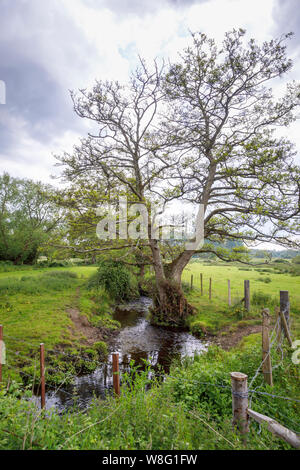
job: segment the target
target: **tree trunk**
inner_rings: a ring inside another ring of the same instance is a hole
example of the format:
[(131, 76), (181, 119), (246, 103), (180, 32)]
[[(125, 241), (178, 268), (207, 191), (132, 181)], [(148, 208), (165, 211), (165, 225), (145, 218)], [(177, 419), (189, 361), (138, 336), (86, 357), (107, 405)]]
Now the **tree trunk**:
[(195, 251), (191, 251), (185, 250), (187, 251), (182, 252), (171, 264), (168, 270), (168, 272), (167, 277), (172, 281), (176, 283), (180, 286), (181, 286), (181, 281), (182, 273), (184, 269), (187, 265), (192, 257), (195, 253)]
[(155, 274), (156, 282), (157, 289), (160, 302), (162, 304), (166, 301), (165, 296), (166, 294), (163, 287), (165, 281), (166, 281), (163, 264), (160, 253), (160, 251), (157, 240), (151, 240), (150, 245), (152, 253), (153, 261), (153, 265)]
[(158, 243), (156, 240), (151, 240), (150, 243), (153, 259), (153, 263), (155, 274), (157, 291), (154, 300), (154, 305), (152, 309), (152, 322), (156, 324), (172, 325), (177, 326), (184, 326), (186, 317), (194, 313), (194, 309), (186, 300), (181, 287), (181, 278), (182, 272), (194, 253), (191, 251), (186, 251), (184, 252), (166, 268), (164, 268), (160, 254)]

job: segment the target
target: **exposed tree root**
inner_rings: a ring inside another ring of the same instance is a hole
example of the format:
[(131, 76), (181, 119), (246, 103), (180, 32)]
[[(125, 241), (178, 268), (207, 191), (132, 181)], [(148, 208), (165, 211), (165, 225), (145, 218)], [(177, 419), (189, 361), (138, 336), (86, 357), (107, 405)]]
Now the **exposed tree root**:
[(169, 281), (165, 280), (159, 287), (165, 291), (165, 300), (162, 302), (157, 292), (154, 296), (154, 304), (150, 311), (151, 311), (151, 319), (154, 324), (177, 326), (185, 326), (185, 320), (189, 315), (193, 315), (195, 312), (195, 308), (189, 304), (185, 298), (181, 287)]

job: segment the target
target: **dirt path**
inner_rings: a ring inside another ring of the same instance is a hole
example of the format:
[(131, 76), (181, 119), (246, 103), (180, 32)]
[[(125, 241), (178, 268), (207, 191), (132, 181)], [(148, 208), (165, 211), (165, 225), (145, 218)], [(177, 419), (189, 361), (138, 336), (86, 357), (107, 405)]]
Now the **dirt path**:
[(80, 339), (81, 336), (81, 342), (86, 345), (91, 345), (98, 341), (103, 341), (103, 335), (101, 329), (96, 327), (92, 326), (85, 315), (81, 315), (79, 309), (75, 308), (68, 308), (67, 311), (74, 325), (71, 327), (71, 331), (74, 336)]
[[(219, 334), (218, 336), (212, 337), (209, 338), (212, 342), (220, 346), (225, 350), (228, 350), (238, 345), (243, 338), (244, 337), (254, 333), (261, 333), (262, 329), (261, 325), (251, 325), (247, 326), (238, 328), (235, 332), (228, 333), (227, 335), (223, 335)], [(224, 332), (229, 330), (223, 330)]]

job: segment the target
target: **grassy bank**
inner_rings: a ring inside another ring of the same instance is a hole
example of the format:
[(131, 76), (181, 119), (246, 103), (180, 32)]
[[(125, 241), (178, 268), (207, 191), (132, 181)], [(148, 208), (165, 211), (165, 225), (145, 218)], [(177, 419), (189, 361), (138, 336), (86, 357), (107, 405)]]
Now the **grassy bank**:
[[(61, 416), (54, 412), (48, 415), (46, 420), (38, 413), (33, 405), (23, 400), (18, 400), (4, 391), (0, 393), (0, 449), (110, 449), (135, 450), (192, 449), (245, 449), (244, 444), (239, 435), (231, 428), (231, 394), (229, 373), (234, 370), (245, 372), (251, 379), (260, 362), (260, 344), (255, 337), (249, 337), (237, 351), (225, 352), (215, 347), (210, 348), (208, 353), (180, 365), (174, 365), (167, 380), (163, 383), (152, 381), (152, 388), (146, 393), (145, 388), (149, 382), (148, 370), (135, 377), (134, 385), (129, 376), (123, 376), (122, 394), (118, 401), (108, 397), (105, 402), (95, 401), (91, 409), (84, 413), (75, 409)], [(290, 351), (286, 350), (283, 361), (273, 353), (272, 356), (278, 365), (274, 377), (275, 386), (271, 389), (262, 383), (260, 374), (252, 386), (260, 386), (259, 392), (297, 398), (297, 367), (291, 361)], [(292, 429), (299, 430), (299, 406), (296, 402), (254, 394), (251, 406), (254, 410), (267, 414)], [(247, 449), (290, 449), (289, 445), (274, 437), (263, 425), (261, 431), (255, 423), (251, 423), (251, 431), (247, 440)]]
[[(105, 340), (111, 331), (119, 326), (112, 320), (111, 311), (111, 301), (104, 291), (90, 291), (86, 289), (87, 278), (97, 269), (92, 267), (73, 267), (69, 268), (55, 268), (33, 269), (23, 272), (19, 270), (0, 274), (0, 322), (4, 327), (4, 336), (6, 347), (6, 366), (4, 370), (4, 378), (20, 379), (20, 371), (22, 371), (23, 382), (27, 382), (25, 374), (31, 375), (35, 374), (35, 368), (38, 356), (40, 342), (45, 342), (47, 360), (50, 360), (47, 381), (60, 382), (66, 372), (75, 373), (78, 368), (82, 369), (83, 365), (79, 358), (85, 356), (91, 359), (99, 359), (96, 353), (100, 351), (105, 352)], [(95, 328), (98, 338), (96, 351), (86, 335), (86, 331), (81, 325), (88, 325)], [(67, 361), (57, 351), (70, 352), (74, 357), (72, 361)], [(71, 314), (75, 315), (78, 321), (74, 324)], [(84, 367), (93, 367), (89, 361)], [(57, 352), (51, 354), (52, 349)], [(102, 348), (98, 345), (102, 342)]]

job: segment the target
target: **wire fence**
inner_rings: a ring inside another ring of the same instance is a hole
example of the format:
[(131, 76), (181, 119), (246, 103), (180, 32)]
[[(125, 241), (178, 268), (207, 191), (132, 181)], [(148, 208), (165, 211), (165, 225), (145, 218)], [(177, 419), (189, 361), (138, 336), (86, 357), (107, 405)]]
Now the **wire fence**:
[[(153, 376), (165, 379), (181, 380), (182, 381), (192, 383), (199, 385), (205, 385), (209, 387), (215, 387), (225, 389), (231, 392), (232, 390), (231, 386), (212, 382), (203, 381), (188, 379), (181, 377), (177, 377), (164, 373), (160, 373), (157, 371), (153, 371)], [(274, 398), (279, 398), (279, 399), (295, 401), (300, 403), (300, 400), (295, 398), (280, 396), (278, 395), (260, 391), (255, 388), (251, 388), (253, 384), (258, 377), (265, 359), (260, 364), (250, 382), (248, 390), (248, 393), (268, 396)], [(75, 359), (78, 362), (87, 362), (100, 367), (107, 363), (101, 362), (84, 357), (79, 357), (73, 354), (57, 349), (49, 349), (47, 353), (55, 353), (62, 356)], [(37, 368), (40, 359), (37, 354), (35, 358), (23, 355), (17, 352), (10, 351), (13, 356), (18, 359), (25, 359)], [(67, 373), (65, 379), (55, 387), (48, 382), (47, 387), (57, 391), (61, 390), (72, 396), (68, 391), (61, 388), (68, 380), (73, 378), (75, 375)], [(36, 379), (38, 375), (29, 374), (22, 370), (20, 370), (20, 374), (31, 379)], [(271, 338), (273, 337), (280, 322), (277, 321), (272, 331)], [(15, 370), (15, 365), (11, 365), (7, 362), (4, 367)], [(274, 345), (276, 338), (271, 342), (271, 348)], [(259, 386), (263, 386), (263, 381)]]

